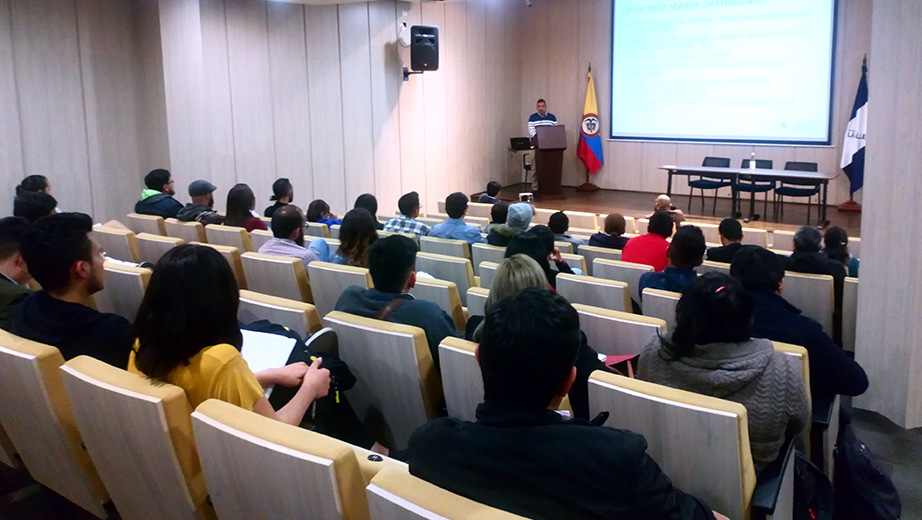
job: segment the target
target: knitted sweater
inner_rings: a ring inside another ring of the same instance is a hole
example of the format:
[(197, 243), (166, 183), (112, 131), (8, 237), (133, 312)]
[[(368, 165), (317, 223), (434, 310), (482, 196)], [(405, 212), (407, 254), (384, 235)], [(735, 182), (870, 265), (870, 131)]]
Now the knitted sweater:
[(658, 338), (647, 345), (641, 354), (638, 364), (638, 378), (671, 387), (737, 402), (745, 406), (748, 413), (748, 425), (752, 458), (757, 472), (776, 459), (786, 438), (800, 433), (810, 419), (809, 402), (803, 380), (800, 360), (774, 350), (770, 340), (755, 339), (742, 343), (718, 343), (694, 346), (693, 355), (673, 360), (662, 350)]

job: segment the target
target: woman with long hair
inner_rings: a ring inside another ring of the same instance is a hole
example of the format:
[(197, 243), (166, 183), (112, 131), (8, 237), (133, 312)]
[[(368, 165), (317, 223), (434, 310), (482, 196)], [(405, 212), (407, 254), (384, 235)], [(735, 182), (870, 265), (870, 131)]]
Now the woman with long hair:
[(356, 208), (348, 212), (343, 218), (339, 238), (340, 244), (336, 252), (331, 252), (325, 239), (321, 238), (314, 239), (308, 247), (317, 257), (321, 261), (344, 265), (349, 265), (359, 267), (368, 267), (368, 250), (378, 237), (375, 220), (365, 208)]
[(306, 214), (306, 220), (309, 222), (313, 222), (326, 224), (329, 226), (342, 224), (342, 220), (338, 219), (336, 215), (332, 213), (329, 204), (321, 199), (316, 199), (309, 204)]
[(800, 360), (774, 349), (771, 340), (750, 338), (753, 301), (739, 283), (723, 273), (712, 272), (699, 277), (684, 292), (676, 307), (676, 326), (671, 336), (654, 339), (642, 352), (638, 364), (638, 378), (654, 383), (741, 403), (747, 408), (751, 452), (756, 471), (760, 470), (776, 459), (786, 439), (801, 432), (810, 419), (810, 408)]
[(846, 268), (849, 277), (858, 277), (859, 265), (859, 259), (850, 253), (848, 246), (849, 238), (845, 230), (839, 227), (831, 227), (826, 232), (824, 238), (824, 247), (823, 251), (829, 258), (841, 262)]
[(262, 220), (252, 212), (255, 207), (256, 198), (253, 192), (248, 185), (241, 183), (234, 186), (228, 193), (227, 198), (226, 213), (224, 221), (224, 225), (230, 226), (243, 227), (249, 232), (255, 229), (268, 230), (268, 228)]

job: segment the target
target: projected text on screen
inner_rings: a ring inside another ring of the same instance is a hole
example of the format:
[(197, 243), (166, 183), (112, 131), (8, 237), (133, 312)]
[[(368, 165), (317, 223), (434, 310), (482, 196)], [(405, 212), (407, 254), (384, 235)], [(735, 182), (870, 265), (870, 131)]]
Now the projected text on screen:
[(712, 0), (669, 2), (645, 0), (615, 0), (613, 20), (611, 131), (612, 138), (632, 139), (819, 144), (829, 144), (836, 0)]

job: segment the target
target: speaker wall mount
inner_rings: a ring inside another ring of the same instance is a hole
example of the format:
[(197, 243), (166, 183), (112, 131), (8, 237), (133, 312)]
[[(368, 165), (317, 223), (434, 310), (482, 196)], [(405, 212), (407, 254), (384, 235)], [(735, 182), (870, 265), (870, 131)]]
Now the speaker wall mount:
[(410, 40), (411, 62), (410, 68), (404, 67), (404, 81), (408, 81), (411, 74), (421, 74), (427, 71), (437, 71), (439, 68), (439, 31), (437, 26), (427, 26), (415, 25), (410, 27)]

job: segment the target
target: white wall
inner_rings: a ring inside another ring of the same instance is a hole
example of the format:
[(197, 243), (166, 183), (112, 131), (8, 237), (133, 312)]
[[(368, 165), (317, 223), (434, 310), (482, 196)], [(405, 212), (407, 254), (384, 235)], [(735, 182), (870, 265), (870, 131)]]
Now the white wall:
[[(579, 129), (586, 92), (586, 68), (592, 64), (603, 127), (607, 128), (610, 115), (611, 0), (535, 0), (532, 9), (517, 1), (513, 14), (520, 22), (520, 45), (523, 58), (522, 87), (518, 132), (524, 135), (527, 117), (535, 111), (535, 100), (545, 97), (550, 109), (569, 130), (569, 146), (564, 159), (563, 184), (575, 186), (585, 181), (586, 169), (576, 156)], [(857, 89), (862, 57), (870, 51), (871, 29), (871, 0), (839, 0), (833, 121), (833, 147), (800, 147), (688, 144), (647, 142), (603, 141), (604, 165), (591, 181), (603, 188), (664, 193), (666, 186), (666, 174), (656, 168), (664, 164), (700, 164), (705, 156), (730, 157), (734, 166), (755, 151), (758, 158), (773, 159), (776, 168), (783, 168), (785, 161), (818, 161), (820, 170), (839, 172), (842, 140)], [(830, 183), (830, 204), (848, 200), (848, 180), (842, 173), (837, 180)], [(682, 179), (678, 179), (680, 186), (675, 192), (682, 194), (689, 193)]]

